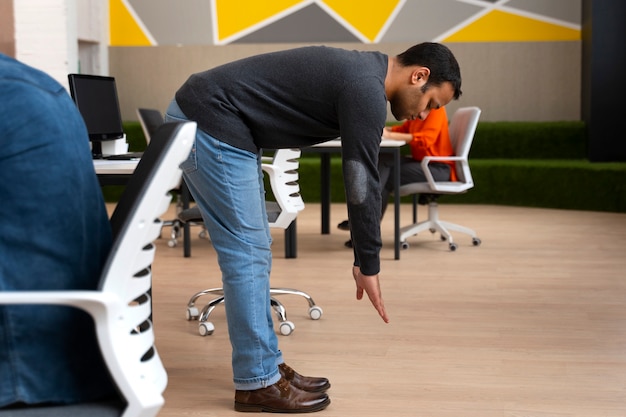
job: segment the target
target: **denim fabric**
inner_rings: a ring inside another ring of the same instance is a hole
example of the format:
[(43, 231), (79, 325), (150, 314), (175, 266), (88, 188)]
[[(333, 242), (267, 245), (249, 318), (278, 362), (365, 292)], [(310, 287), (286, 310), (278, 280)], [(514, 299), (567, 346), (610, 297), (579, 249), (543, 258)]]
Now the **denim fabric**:
[[(111, 245), (111, 231), (100, 187), (93, 168), (87, 133), (83, 120), (66, 90), (48, 75), (0, 54), (0, 196), (0, 291), (35, 290), (96, 289), (103, 264)], [(69, 307), (43, 306), (0, 306), (0, 407), (15, 403), (68, 403), (93, 400), (110, 396), (116, 392), (99, 352), (92, 319), (85, 313)]]
[[(241, 390), (253, 390), (273, 384), (280, 379), (277, 367), (282, 361), (271, 315), (269, 278), (272, 264), (271, 237), (265, 206), (265, 195), (260, 155), (233, 147), (212, 137), (199, 129), (196, 136), (196, 142), (188, 159), (181, 165), (184, 179), (201, 210), (214, 247), (218, 255), (218, 262), (221, 269), (229, 334), (233, 350), (232, 360), (235, 388)], [(166, 113), (166, 120), (188, 120), (176, 103), (172, 101)]]

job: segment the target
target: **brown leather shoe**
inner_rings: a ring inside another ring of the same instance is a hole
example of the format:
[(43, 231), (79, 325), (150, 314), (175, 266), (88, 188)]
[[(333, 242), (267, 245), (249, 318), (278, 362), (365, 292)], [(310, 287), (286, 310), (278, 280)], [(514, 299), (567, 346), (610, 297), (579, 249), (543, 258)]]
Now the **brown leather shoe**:
[(299, 374), (289, 366), (284, 363), (278, 366), (281, 376), (286, 379), (294, 386), (304, 391), (311, 392), (324, 392), (330, 388), (330, 383), (327, 378), (317, 377), (311, 377), (303, 376)]
[(285, 378), (281, 378), (277, 383), (265, 388), (250, 391), (236, 390), (235, 397), (234, 407), (236, 411), (245, 412), (297, 413), (314, 412), (325, 409), (330, 403), (330, 399), (326, 393), (312, 393), (301, 390), (292, 385)]

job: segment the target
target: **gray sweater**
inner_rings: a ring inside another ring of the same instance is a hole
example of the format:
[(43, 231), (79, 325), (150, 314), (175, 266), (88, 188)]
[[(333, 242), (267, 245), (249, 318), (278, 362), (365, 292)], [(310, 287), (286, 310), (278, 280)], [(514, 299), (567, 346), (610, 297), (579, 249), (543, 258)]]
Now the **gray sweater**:
[(388, 57), (382, 53), (354, 51), (319, 46), (300, 48), (254, 56), (220, 66), (191, 76), (175, 95), (177, 103), (188, 118), (198, 123), (198, 127), (212, 136), (233, 146), (256, 153), (261, 148), (273, 149), (310, 146), (340, 136), (342, 141), (343, 173), (355, 255), (355, 262), (367, 276), (377, 274), (380, 268), (379, 254), (381, 245), (380, 230), (381, 203), (377, 164), (381, 135), (387, 117), (387, 100), (384, 88)]

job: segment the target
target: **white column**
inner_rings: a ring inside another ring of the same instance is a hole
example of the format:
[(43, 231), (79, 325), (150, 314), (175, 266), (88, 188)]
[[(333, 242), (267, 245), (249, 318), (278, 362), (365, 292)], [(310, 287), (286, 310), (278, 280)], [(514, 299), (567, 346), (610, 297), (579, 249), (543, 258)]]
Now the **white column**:
[(67, 74), (80, 72), (104, 75), (108, 74), (108, 61), (109, 25), (108, 0), (14, 0), (15, 43), (16, 59), (41, 70), (47, 73), (68, 89)]
[(77, 62), (77, 42), (70, 42), (71, 37), (68, 26), (68, 2), (74, 0), (14, 0), (15, 43), (16, 59), (29, 65), (42, 70), (49, 74), (63, 85), (67, 86), (67, 75), (71, 68), (76, 68)]

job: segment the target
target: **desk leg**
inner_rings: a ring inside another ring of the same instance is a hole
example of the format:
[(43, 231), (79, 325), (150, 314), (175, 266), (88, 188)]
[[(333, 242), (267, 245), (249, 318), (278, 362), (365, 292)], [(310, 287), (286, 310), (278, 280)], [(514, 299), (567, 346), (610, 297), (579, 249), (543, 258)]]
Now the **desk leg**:
[(321, 171), (320, 175), (321, 179), (321, 234), (330, 234), (330, 229), (329, 225), (330, 221), (330, 201), (331, 197), (330, 184), (330, 153), (324, 152), (320, 154), (320, 167)]
[(394, 221), (394, 259), (399, 261), (400, 257), (400, 195), (399, 191), (400, 185), (400, 148), (395, 148), (394, 151)]
[(297, 258), (297, 233), (296, 218), (294, 220), (285, 231), (284, 236), (285, 234), (285, 258)]
[[(190, 226), (188, 222), (183, 225), (183, 247), (184, 257), (191, 257), (191, 247), (190, 230)], [(189, 190), (183, 179), (181, 182), (181, 193), (180, 197), (182, 200), (182, 209), (184, 210), (189, 208), (191, 199)]]

